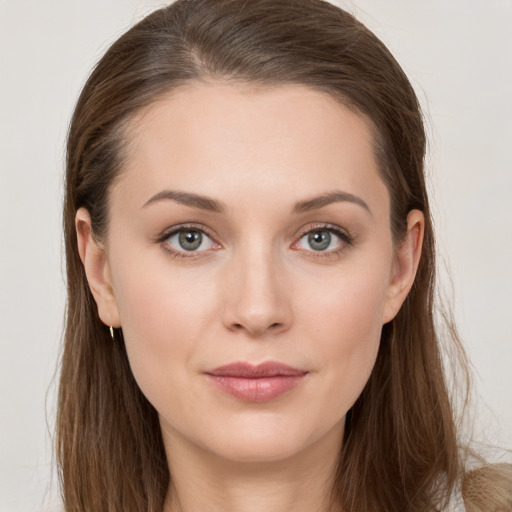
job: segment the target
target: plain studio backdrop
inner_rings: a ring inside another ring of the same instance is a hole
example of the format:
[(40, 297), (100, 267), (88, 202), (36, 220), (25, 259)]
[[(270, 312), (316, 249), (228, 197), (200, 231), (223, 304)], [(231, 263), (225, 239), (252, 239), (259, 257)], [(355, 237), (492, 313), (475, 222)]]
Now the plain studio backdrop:
[[(52, 473), (51, 433), (54, 424), (56, 386), (52, 383), (62, 335), (65, 288), (61, 228), (62, 176), (66, 133), (72, 109), (88, 73), (110, 43), (143, 15), (164, 4), (147, 0), (44, 0), (0, 0), (0, 381), (0, 512), (56, 510), (57, 485)], [(430, 139), (428, 169), (441, 258), (442, 286), (451, 298), (459, 328), (475, 370), (477, 440), (512, 449), (512, 0), (349, 0), (338, 3), (352, 12), (385, 42), (411, 79), (423, 104)], [(444, 268), (450, 268), (451, 280)]]

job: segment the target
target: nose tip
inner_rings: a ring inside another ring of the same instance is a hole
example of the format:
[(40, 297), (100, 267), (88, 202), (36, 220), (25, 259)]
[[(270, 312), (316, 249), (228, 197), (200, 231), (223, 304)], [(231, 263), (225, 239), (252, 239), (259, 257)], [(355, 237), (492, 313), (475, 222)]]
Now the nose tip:
[(244, 332), (252, 337), (258, 337), (278, 334), (288, 329), (291, 323), (292, 316), (289, 298), (284, 284), (276, 266), (270, 262), (259, 259), (257, 263), (250, 265), (241, 265), (238, 272), (231, 273), (233, 286), (225, 303), (223, 319), (225, 326), (230, 330), (236, 332)]

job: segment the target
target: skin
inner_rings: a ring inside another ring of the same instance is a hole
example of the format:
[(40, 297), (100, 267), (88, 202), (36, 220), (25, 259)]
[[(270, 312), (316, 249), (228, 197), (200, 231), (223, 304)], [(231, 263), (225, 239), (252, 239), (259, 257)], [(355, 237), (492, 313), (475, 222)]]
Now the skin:
[[(376, 166), (369, 122), (327, 95), (299, 85), (264, 89), (223, 83), (188, 84), (153, 104), (130, 121), (128, 162), (111, 191), (109, 234), (100, 242), (92, 238), (89, 213), (81, 208), (76, 215), (79, 250), (101, 319), (107, 325), (122, 327), (132, 371), (141, 389), (159, 413), (173, 484), (166, 502), (165, 511), (327, 511), (324, 497), (332, 485), (337, 453), (341, 447), (345, 416), (367, 382), (376, 358), (382, 326), (396, 315), (414, 280), (421, 249), (424, 220), (420, 211), (409, 212), (407, 237), (396, 247), (391, 237), (389, 195)], [(298, 387), (268, 402), (250, 404), (226, 394), (213, 386), (203, 372), (236, 361), (277, 361), (308, 372)], [(211, 211), (167, 198), (148, 203), (153, 196), (168, 190), (202, 195), (222, 203), (224, 212)], [(171, 228), (185, 224), (207, 233), (198, 251), (182, 250), (177, 235), (165, 238)], [(299, 213), (297, 203), (336, 192), (352, 195)], [(331, 241), (326, 251), (311, 245), (308, 235), (314, 229), (330, 233)]]

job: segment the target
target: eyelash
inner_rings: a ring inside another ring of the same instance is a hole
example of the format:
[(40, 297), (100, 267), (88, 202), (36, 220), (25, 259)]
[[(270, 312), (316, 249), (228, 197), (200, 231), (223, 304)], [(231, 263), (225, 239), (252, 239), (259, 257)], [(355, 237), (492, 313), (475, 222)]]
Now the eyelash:
[[(291, 247), (295, 250), (303, 252), (308, 257), (314, 259), (319, 259), (334, 258), (341, 255), (344, 252), (353, 244), (353, 237), (349, 232), (335, 225), (329, 224), (319, 224), (315, 225), (311, 225), (301, 231), (298, 237)], [(160, 244), (162, 248), (166, 253), (175, 258), (192, 258), (197, 257), (201, 254), (210, 250), (196, 251), (180, 251), (173, 249), (165, 242), (178, 233), (189, 230), (192, 231), (197, 231), (207, 236), (217, 247), (212, 250), (216, 250), (222, 246), (217, 241), (206, 226), (193, 224), (182, 224), (171, 228), (162, 233), (155, 241)], [(325, 251), (303, 250), (299, 248), (294, 248), (304, 236), (314, 232), (328, 232), (333, 234), (338, 237), (341, 242), (341, 247)]]
[[(341, 256), (346, 250), (352, 246), (354, 242), (353, 237), (349, 232), (343, 229), (338, 226), (326, 223), (321, 223), (323, 224), (309, 225), (306, 229), (302, 230), (296, 242), (292, 246), (292, 247), (298, 244), (303, 237), (311, 233), (318, 232), (328, 232), (338, 237), (340, 241), (341, 246), (335, 249), (324, 251), (305, 250), (301, 251), (309, 258), (314, 259), (320, 259), (324, 260)], [(300, 247), (294, 250), (301, 250)]]
[(182, 258), (186, 258), (188, 259), (196, 257), (201, 253), (206, 251), (192, 251), (188, 252), (184, 250), (182, 251), (175, 250), (165, 243), (171, 237), (181, 232), (189, 230), (190, 231), (197, 231), (207, 236), (217, 246), (214, 250), (221, 247), (219, 243), (215, 241), (215, 238), (205, 226), (193, 224), (182, 224), (169, 229), (160, 235), (156, 240), (161, 246), (164, 251), (171, 256), (178, 259)]

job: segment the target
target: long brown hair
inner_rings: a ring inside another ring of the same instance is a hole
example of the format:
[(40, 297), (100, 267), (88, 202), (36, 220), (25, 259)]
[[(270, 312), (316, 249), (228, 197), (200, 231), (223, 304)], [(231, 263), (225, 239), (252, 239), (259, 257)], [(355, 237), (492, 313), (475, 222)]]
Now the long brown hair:
[[(407, 212), (416, 208), (425, 214), (425, 236), (422, 256), (413, 288), (395, 319), (384, 326), (377, 362), (363, 393), (349, 412), (332, 497), (346, 512), (439, 510), (445, 506), (462, 475), (456, 428), (445, 379), (434, 318), (435, 245), (424, 176), (425, 132), (417, 98), (404, 72), (383, 44), (350, 14), (322, 0), (180, 0), (149, 15), (114, 43), (92, 72), (79, 98), (69, 129), (64, 216), (68, 292), (67, 319), (60, 383), (57, 428), (57, 449), (65, 511), (161, 512), (170, 480), (157, 413), (140, 391), (132, 375), (120, 332), (112, 342), (106, 326), (100, 321), (78, 253), (74, 219), (79, 207), (89, 210), (94, 236), (101, 241), (108, 232), (109, 189), (122, 171), (129, 120), (158, 97), (189, 81), (218, 80), (265, 85), (302, 84), (328, 93), (369, 119), (374, 130), (375, 153), (391, 198), (391, 229), (397, 244), (405, 232)], [(452, 336), (452, 345), (465, 363), (456, 336)]]

